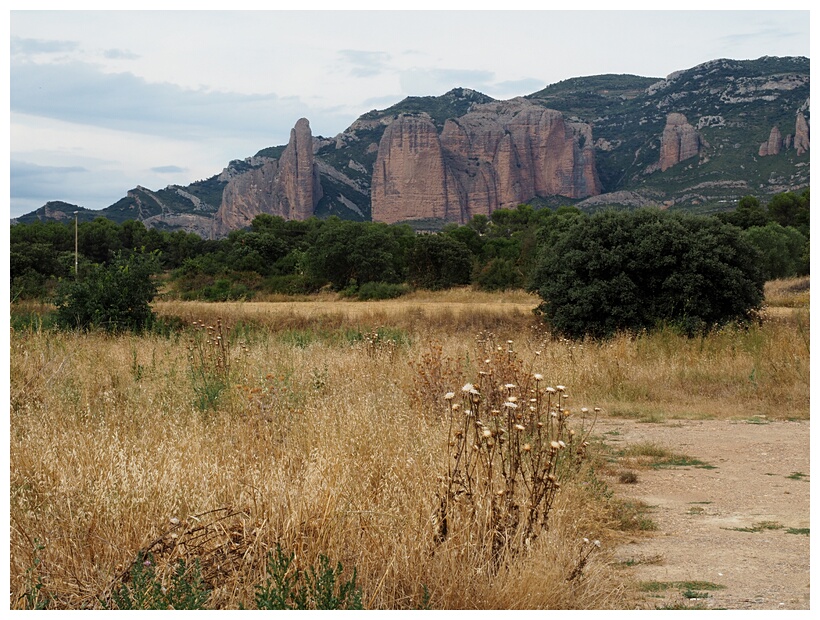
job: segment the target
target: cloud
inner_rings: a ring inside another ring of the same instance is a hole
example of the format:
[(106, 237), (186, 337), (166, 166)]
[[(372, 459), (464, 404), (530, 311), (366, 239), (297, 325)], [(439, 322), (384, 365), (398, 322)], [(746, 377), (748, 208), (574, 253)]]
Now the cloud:
[(297, 97), (280, 97), (273, 93), (261, 94), (243, 94), (202, 89), (194, 90), (167, 83), (151, 83), (131, 73), (106, 73), (91, 64), (73, 61), (59, 64), (38, 64), (26, 62), (12, 62), (10, 73), (10, 111), (84, 125), (176, 139), (221, 138), (253, 138), (263, 145), (270, 145), (271, 135), (286, 143), (291, 128), (299, 118), (306, 117), (324, 127), (331, 125), (339, 126), (356, 118), (338, 111), (312, 110)]
[(113, 49), (108, 49), (103, 52), (103, 56), (108, 59), (115, 60), (134, 60), (140, 58), (140, 56), (130, 51), (112, 48)]
[(167, 165), (165, 166), (159, 166), (150, 168), (151, 171), (156, 173), (163, 174), (177, 174), (187, 172), (188, 168), (181, 167), (173, 165)]
[(346, 49), (339, 51), (337, 55), (345, 62), (351, 64), (350, 74), (356, 77), (371, 77), (382, 74), (388, 67), (387, 64), (390, 59), (390, 55), (384, 52), (379, 52)]
[(11, 216), (16, 217), (41, 207), (44, 203), (54, 200), (64, 200), (69, 203), (82, 205), (95, 204), (106, 201), (113, 195), (124, 194), (120, 175), (104, 175), (96, 174), (84, 166), (53, 166), (36, 164), (14, 159), (10, 159), (10, 192)]
[(11, 54), (28, 56), (42, 54), (50, 54), (71, 52), (79, 49), (79, 45), (76, 41), (35, 39), (29, 38), (11, 37), (10, 43)]

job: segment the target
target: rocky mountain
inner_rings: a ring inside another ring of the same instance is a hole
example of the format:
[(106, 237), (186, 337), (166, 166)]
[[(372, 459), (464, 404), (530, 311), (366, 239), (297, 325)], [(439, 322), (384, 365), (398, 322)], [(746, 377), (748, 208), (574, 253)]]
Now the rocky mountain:
[(500, 102), (473, 90), (457, 88), (439, 97), (410, 97), (386, 109), (367, 112), (335, 138), (313, 137), (308, 119), (297, 120), (287, 145), (267, 148), (244, 160), (231, 162), (220, 174), (184, 187), (172, 185), (156, 192), (138, 186), (112, 206), (97, 212), (54, 201), (18, 220), (71, 218), (75, 209), (83, 220), (100, 215), (119, 221), (137, 218), (152, 227), (189, 230), (206, 237), (219, 237), (249, 224), (257, 214), (267, 213), (291, 219), (337, 215), (343, 219), (408, 222), (419, 228), (437, 228), (448, 222), (464, 223), (474, 216), (526, 202), (539, 206), (574, 204), (590, 212), (608, 206), (660, 206), (709, 212), (729, 208), (743, 195), (765, 196), (809, 186), (809, 59), (764, 57), (753, 61), (715, 60), (661, 79), (627, 75), (604, 75), (566, 80), (524, 97)]

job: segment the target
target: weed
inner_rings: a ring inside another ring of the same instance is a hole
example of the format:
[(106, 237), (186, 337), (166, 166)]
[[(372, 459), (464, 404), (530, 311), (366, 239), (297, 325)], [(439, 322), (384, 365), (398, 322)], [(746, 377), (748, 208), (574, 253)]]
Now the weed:
[(725, 528), (733, 531), (753, 533), (757, 533), (768, 530), (774, 530), (783, 529), (783, 525), (777, 522), (771, 521), (765, 521), (754, 524), (752, 527)]
[(616, 508), (615, 513), (618, 529), (625, 531), (653, 531), (657, 530), (657, 524), (652, 521), (648, 515), (652, 508), (640, 501), (622, 500), (615, 501)]
[(27, 587), (25, 592), (21, 598), (23, 602), (23, 608), (30, 610), (40, 610), (47, 609), (50, 602), (50, 598), (41, 592), (44, 585), (40, 571), (41, 560), (38, 553), (45, 548), (36, 537), (33, 542), (33, 557), (32, 564), (27, 570)]
[[(512, 340), (492, 348), (480, 368), (478, 383), (466, 383), (460, 390), (460, 399), (451, 391), (444, 396), (448, 412), (446, 418), (447, 472), (442, 476), (435, 519), (437, 543), (443, 543), (454, 535), (485, 541), (483, 552), (492, 572), (497, 571), (504, 561), (526, 550), (547, 527), (550, 512), (562, 483), (574, 474), (586, 455), (590, 428), (581, 428), (579, 434), (567, 424), (572, 412), (564, 405), (568, 397), (564, 386), (544, 386), (543, 375), (524, 373), (523, 364), (512, 350)], [(579, 575), (588, 556), (584, 556), (570, 576)], [(588, 410), (582, 409), (583, 419)]]
[(625, 484), (634, 484), (638, 482), (638, 477), (637, 473), (631, 470), (624, 470), (618, 475), (618, 479), (620, 483)]
[(130, 573), (130, 584), (124, 582), (120, 588), (111, 592), (112, 601), (118, 610), (158, 610), (162, 609), (185, 610), (202, 610), (210, 596), (203, 582), (199, 563), (196, 559), (190, 567), (183, 559), (179, 559), (167, 583), (163, 584), (162, 580), (156, 572), (153, 555), (140, 553), (132, 565)]
[(716, 467), (701, 460), (686, 456), (680, 455), (675, 455), (667, 459), (653, 463), (652, 467), (657, 468), (693, 467), (703, 469), (716, 469)]
[(716, 469), (712, 465), (688, 456), (676, 454), (657, 444), (649, 442), (643, 442), (625, 448), (617, 453), (620, 458), (636, 465), (642, 465), (654, 468), (691, 467), (706, 469)]
[(631, 558), (624, 560), (619, 563), (621, 566), (628, 567), (632, 567), (640, 565), (655, 565), (663, 563), (663, 556), (658, 554), (659, 555), (654, 555), (643, 558)]
[(284, 554), (280, 544), (277, 544), (275, 553), (268, 553), (268, 576), (265, 583), (257, 586), (255, 600), (258, 609), (279, 610), (291, 609), (336, 610), (343, 609), (362, 610), (361, 590), (356, 586), (356, 568), (348, 581), (342, 581), (343, 567), (339, 561), (334, 569), (325, 555), (319, 555), (319, 567), (311, 566), (306, 571), (294, 567), (293, 563), (295, 554)]
[(193, 388), (196, 396), (195, 403), (198, 409), (202, 411), (216, 408), (221, 395), (229, 385), (229, 380), (231, 364), (231, 348), (229, 340), (228, 331), (223, 324), (222, 320), (218, 318), (216, 324), (207, 326), (201, 322), (193, 324), (194, 330), (188, 346), (190, 372)]
[(786, 478), (794, 480), (800, 480), (807, 481), (808, 475), (800, 472), (794, 472), (788, 476), (786, 476)]
[(810, 528), (786, 528), (786, 532), (790, 534), (800, 535), (804, 535), (809, 536), (810, 534)]

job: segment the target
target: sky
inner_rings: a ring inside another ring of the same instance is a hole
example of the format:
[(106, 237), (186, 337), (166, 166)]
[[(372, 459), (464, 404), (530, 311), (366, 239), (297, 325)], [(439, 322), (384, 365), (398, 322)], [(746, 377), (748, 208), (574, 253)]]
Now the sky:
[[(455, 87), (471, 88), (501, 100), (526, 95), (568, 78), (609, 73), (631, 74), (659, 78), (716, 58), (753, 59), (763, 56), (810, 56), (809, 10), (757, 11), (693, 10), (689, 11), (417, 10), (405, 12), (368, 10), (366, 1), (359, 10), (257, 11), (102, 11), (10, 10), (9, 14), (9, 172), (10, 218), (22, 215), (56, 199), (91, 209), (105, 209), (138, 185), (157, 190), (172, 184), (184, 185), (218, 174), (232, 159), (244, 159), (267, 147), (286, 144), (297, 119), (307, 117), (314, 135), (335, 136), (366, 111), (386, 108), (408, 96), (440, 95)], [(437, 7), (453, 5), (444, 0)]]

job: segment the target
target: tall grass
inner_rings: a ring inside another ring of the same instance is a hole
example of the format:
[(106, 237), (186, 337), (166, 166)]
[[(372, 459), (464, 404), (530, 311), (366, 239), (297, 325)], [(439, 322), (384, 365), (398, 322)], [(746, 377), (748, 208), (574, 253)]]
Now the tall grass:
[[(473, 561), (478, 541), (464, 535), (441, 545), (434, 519), (442, 476), (447, 477), (450, 447), (444, 395), (478, 379), (488, 352), (512, 340), (525, 372), (543, 374), (545, 385), (566, 385), (566, 406), (579, 416), (582, 406), (620, 415), (657, 409), (669, 415), (808, 417), (808, 316), (794, 315), (747, 329), (729, 329), (696, 341), (667, 332), (594, 344), (555, 340), (533, 320), (526, 300), (480, 304), (432, 298), (427, 302), (401, 300), (373, 304), (303, 305), (160, 304), (159, 311), (216, 326), (218, 317), (231, 346), (224, 353), (206, 348), (192, 356), (189, 342), (203, 327), (173, 337), (61, 333), (34, 326), (12, 330), (10, 361), (10, 605), (22, 608), (36, 596), (59, 608), (100, 608), (118, 590), (139, 554), (150, 551), (160, 569), (172, 571), (177, 560), (198, 561), (212, 608), (253, 607), (256, 586), (268, 579), (267, 560), (278, 544), (302, 570), (327, 557), (355, 569), (364, 607), (374, 609), (623, 608), (624, 577), (607, 563), (607, 551), (618, 539), (618, 517), (605, 491), (587, 468), (563, 482), (550, 507), (549, 528), (531, 542), (531, 550), (491, 570)], [(204, 408), (195, 378), (212, 354), (229, 356), (219, 375), (226, 385)], [(590, 539), (604, 542), (591, 553)]]

